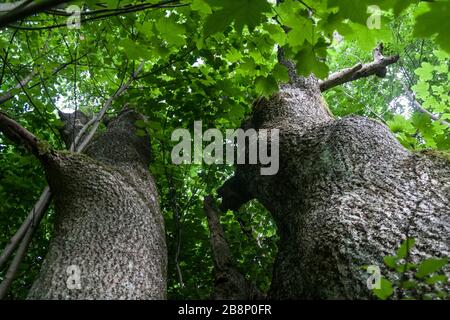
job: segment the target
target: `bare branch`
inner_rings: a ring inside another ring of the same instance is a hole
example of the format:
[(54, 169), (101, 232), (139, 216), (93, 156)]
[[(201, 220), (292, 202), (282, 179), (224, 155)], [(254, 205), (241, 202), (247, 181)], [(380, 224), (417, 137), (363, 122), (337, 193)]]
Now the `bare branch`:
[(27, 1), (23, 2), (23, 1), (16, 2), (15, 5), (10, 7), (10, 10), (0, 16), (0, 29), (3, 28), (9, 24), (17, 21), (22, 19), (26, 17), (46, 10), (65, 3), (69, 2), (71, 0), (42, 0), (42, 1), (26, 4)]
[(450, 123), (442, 119), (441, 119), (436, 115), (432, 113), (426, 109), (421, 106), (415, 99), (413, 102), (413, 106), (416, 110), (420, 112), (429, 115), (432, 120), (440, 122), (441, 124), (447, 126), (449, 129), (450, 127)]
[(210, 239), (214, 263), (214, 275), (215, 279), (214, 292), (214, 299), (257, 299), (263, 297), (254, 286), (250, 282), (246, 280), (244, 276), (236, 267), (233, 261), (230, 249), (226, 240), (224, 231), (220, 223), (219, 213), (211, 196), (207, 196), (204, 200), (204, 209), (207, 219), (210, 232)]
[(28, 215), (24, 222), (20, 227), (15, 234), (11, 239), (0, 256), (0, 271), (4, 265), (17, 247), (21, 241), (24, 237), (29, 227), (33, 222), (38, 224), (41, 219), (48, 208), (51, 198), (51, 194), (50, 190), (48, 186), (46, 186), (43, 192), (38, 201)]
[(98, 127), (106, 112), (109, 108), (114, 100), (118, 97), (125, 91), (128, 89), (131, 84), (137, 77), (140, 72), (143, 68), (145, 61), (142, 61), (140, 65), (139, 65), (137, 69), (126, 83), (121, 86), (106, 102), (103, 107), (95, 118), (94, 122), (93, 122), (91, 130), (86, 137), (76, 149), (77, 152), (82, 152), (86, 147), (93, 137)]
[(399, 59), (399, 55), (391, 56), (387, 57), (383, 56), (383, 45), (381, 42), (373, 51), (373, 55), (374, 61), (370, 63), (363, 65), (359, 63), (354, 66), (350, 68), (344, 69), (335, 73), (331, 74), (327, 79), (319, 82), (320, 90), (323, 92), (327, 90), (336, 86), (362, 78), (368, 77), (374, 75), (383, 78), (386, 76), (387, 69), (386, 67), (397, 62)]
[(16, 275), (21, 262), (25, 256), (28, 247), (31, 242), (34, 232), (39, 224), (39, 221), (36, 220), (28, 227), (24, 237), (8, 270), (3, 281), (0, 284), (0, 299), (3, 299), (6, 295), (8, 291), (10, 286)]
[[(189, 4), (185, 3), (169, 5), (172, 3), (180, 2), (177, 0), (169, 0), (167, 1), (162, 1), (159, 3), (154, 4), (150, 3), (140, 5), (130, 6), (125, 6), (121, 8), (106, 10), (98, 10), (98, 12), (104, 12), (104, 14), (93, 15), (94, 11), (85, 11), (80, 14), (86, 18), (82, 18), (80, 22), (83, 23), (120, 15), (152, 9), (174, 8), (188, 6)], [(57, 24), (44, 26), (29, 26), (9, 25), (8, 27), (21, 30), (49, 30), (62, 27), (66, 27), (68, 23), (61, 23)], [(58, 15), (64, 15), (61, 11), (57, 11)], [(50, 13), (55, 13), (55, 11)]]
[(20, 89), (28, 84), (31, 80), (36, 74), (37, 73), (37, 69), (35, 69), (28, 75), (23, 79), (15, 86), (9, 90), (4, 95), (0, 97), (0, 104), (2, 104), (10, 99), (14, 96), (14, 91)]

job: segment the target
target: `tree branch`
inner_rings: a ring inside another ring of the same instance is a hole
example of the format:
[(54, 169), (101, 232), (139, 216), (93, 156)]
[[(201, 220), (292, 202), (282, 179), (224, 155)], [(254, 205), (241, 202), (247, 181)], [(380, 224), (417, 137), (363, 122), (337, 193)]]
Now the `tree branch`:
[(204, 209), (207, 219), (210, 232), (210, 239), (214, 264), (214, 275), (215, 279), (214, 292), (214, 299), (258, 299), (262, 297), (261, 293), (252, 285), (236, 267), (233, 261), (230, 249), (226, 240), (224, 231), (220, 223), (219, 213), (214, 204), (213, 198), (210, 195), (204, 198)]
[(374, 54), (374, 61), (370, 63), (362, 65), (363, 64), (356, 64), (355, 66), (340, 71), (332, 74), (326, 79), (319, 82), (320, 90), (323, 92), (336, 86), (362, 78), (368, 77), (373, 75), (377, 75), (379, 77), (384, 77), (386, 74), (386, 67), (397, 62), (399, 59), (398, 55), (386, 57), (382, 56), (377, 56), (377, 54)]
[(0, 29), (3, 28), (9, 24), (17, 21), (22, 19), (26, 17), (52, 8), (61, 4), (69, 2), (71, 0), (43, 0), (36, 3), (32, 3), (24, 5), (25, 1), (17, 1), (15, 6), (11, 6), (9, 11), (0, 16)]
[(0, 131), (4, 133), (7, 138), (14, 142), (18, 144), (23, 145), (31, 152), (40, 160), (48, 159), (47, 158), (49, 150), (46, 150), (45, 145), (39, 141), (36, 137), (25, 128), (15, 121), (10, 118), (6, 113), (0, 111)]
[(103, 107), (95, 118), (93, 122), (91, 130), (85, 138), (80, 144), (79, 146), (76, 146), (76, 151), (80, 153), (84, 150), (93, 137), (98, 127), (106, 112), (109, 108), (113, 101), (118, 97), (125, 91), (128, 89), (131, 84), (137, 77), (143, 68), (145, 61), (142, 61), (136, 70), (132, 75), (129, 80), (118, 89), (106, 102)]
[[(106, 13), (102, 14), (95, 15), (89, 14), (84, 14), (84, 16), (88, 16), (88, 17), (81, 19), (80, 23), (84, 23), (110, 17), (117, 16), (130, 13), (142, 11), (150, 9), (174, 8), (179, 7), (183, 7), (189, 5), (185, 3), (181, 4), (168, 5), (171, 3), (178, 2), (178, 0), (170, 0), (166, 1), (162, 1), (159, 3), (154, 4), (148, 3), (144, 5), (139, 5), (109, 10), (106, 10)], [(66, 27), (68, 23), (62, 23), (46, 26), (26, 26), (10, 25), (8, 26), (15, 29), (26, 30), (49, 30), (62, 27)], [(90, 13), (95, 12), (91, 11)]]
[(29, 227), (32, 223), (39, 224), (39, 222), (48, 208), (51, 200), (51, 194), (50, 190), (48, 186), (46, 186), (43, 192), (38, 201), (30, 212), (24, 222), (20, 227), (15, 234), (11, 239), (0, 256), (0, 271), (4, 265), (22, 240), (27, 232)]
[[(15, 86), (9, 90), (3, 95), (0, 98), (0, 104), (2, 104), (10, 99), (14, 96), (14, 91), (20, 89), (28, 84), (31, 80), (36, 74), (37, 73), (37, 69), (34, 69), (32, 72), (23, 79)], [(6, 62), (4, 62), (4, 66), (6, 66)]]
[(450, 127), (450, 123), (442, 119), (441, 119), (436, 115), (432, 113), (426, 109), (421, 106), (415, 99), (413, 102), (413, 107), (420, 112), (423, 113), (427, 114), (432, 120), (440, 122), (441, 124), (447, 126), (449, 129)]

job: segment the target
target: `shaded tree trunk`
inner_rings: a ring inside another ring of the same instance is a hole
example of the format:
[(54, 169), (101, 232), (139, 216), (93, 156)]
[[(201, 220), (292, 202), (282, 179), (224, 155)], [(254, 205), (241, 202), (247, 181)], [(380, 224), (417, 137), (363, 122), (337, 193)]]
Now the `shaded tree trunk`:
[(411, 254), (412, 262), (427, 257), (448, 257), (450, 253), (450, 166), (448, 160), (422, 153), (413, 154), (402, 147), (388, 129), (381, 123), (362, 117), (348, 117), (336, 120), (330, 115), (320, 92), (319, 84), (315, 78), (302, 79), (296, 78), (269, 99), (263, 99), (256, 105), (251, 119), (244, 126), (259, 129), (280, 129), (280, 170), (275, 176), (261, 176), (259, 165), (238, 165), (235, 174), (218, 192), (222, 197), (222, 209), (235, 209), (250, 199), (256, 198), (269, 210), (275, 219), (280, 237), (269, 296), (276, 299), (304, 299), (369, 298), (371, 295), (366, 283), (369, 276), (361, 267), (365, 265), (379, 265), (383, 276), (388, 276), (389, 271), (383, 268), (383, 256), (393, 254), (400, 243), (407, 235), (416, 239), (416, 245)]
[(166, 295), (166, 271), (167, 257), (163, 219), (158, 204), (158, 195), (153, 179), (148, 170), (150, 151), (148, 137), (138, 137), (135, 133), (134, 123), (141, 117), (128, 109), (109, 124), (107, 130), (89, 145), (84, 155), (67, 152), (54, 153), (44, 162), (48, 181), (55, 198), (56, 216), (55, 233), (40, 273), (29, 293), (29, 299), (163, 299)]

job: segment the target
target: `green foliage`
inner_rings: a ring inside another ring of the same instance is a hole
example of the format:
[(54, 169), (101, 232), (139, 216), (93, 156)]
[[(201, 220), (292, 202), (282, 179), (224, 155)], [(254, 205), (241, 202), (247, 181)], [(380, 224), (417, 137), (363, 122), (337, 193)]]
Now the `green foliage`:
[(438, 1), (422, 3), (417, 15), (415, 29), (415, 36), (422, 37), (428, 37), (436, 35), (436, 42), (445, 50), (450, 54), (450, 44), (446, 35), (450, 27), (450, 22), (448, 18), (450, 15), (450, 2), (447, 0), (441, 0), (443, 1)]
[(444, 288), (448, 284), (448, 280), (443, 272), (443, 268), (448, 264), (448, 258), (429, 258), (413, 263), (410, 256), (415, 244), (415, 239), (409, 238), (402, 242), (395, 255), (391, 256), (385, 256), (383, 259), (387, 268), (394, 271), (395, 275), (390, 279), (382, 277), (380, 283), (380, 288), (374, 288), (373, 293), (378, 299), (385, 300), (391, 297), (396, 293), (401, 299), (446, 299), (448, 295)]
[[(329, 73), (372, 59), (371, 51), (378, 41), (384, 41), (385, 54), (398, 53), (402, 58), (401, 63), (391, 66), (385, 79), (366, 78), (328, 91), (325, 95), (331, 110), (338, 117), (355, 114), (376, 118), (388, 124), (401, 142), (408, 148), (450, 150), (449, 130), (440, 123), (400, 102), (408, 99), (406, 87), (413, 90), (418, 101), (427, 110), (443, 120), (450, 121), (448, 86), (449, 47), (445, 37), (448, 29), (448, 1), (436, 1), (417, 4), (415, 0), (352, 1), (348, 0), (287, 0), (277, 7), (272, 0), (183, 0), (165, 6), (82, 21), (80, 30), (65, 28), (66, 17), (45, 13), (28, 17), (20, 26), (36, 30), (0, 29), (0, 55), (8, 62), (0, 65), (0, 95), (14, 87), (34, 69), (38, 73), (24, 89), (13, 89), (14, 98), (2, 104), (0, 108), (55, 149), (64, 148), (57, 131), (59, 125), (56, 108), (80, 109), (89, 114), (95, 113), (137, 67), (142, 60), (146, 61), (144, 69), (130, 89), (113, 103), (107, 117), (113, 117), (126, 103), (146, 116), (148, 121), (137, 123), (136, 135), (151, 134), (153, 161), (150, 169), (157, 182), (166, 225), (169, 260), (168, 286), (169, 298), (203, 299), (210, 296), (213, 284), (209, 233), (202, 207), (203, 197), (214, 193), (235, 170), (227, 165), (197, 165), (175, 166), (170, 162), (171, 132), (178, 127), (192, 129), (194, 120), (202, 120), (205, 128), (237, 128), (251, 112), (252, 101), (261, 96), (269, 96), (278, 90), (279, 84), (288, 81), (288, 70), (277, 62), (276, 47), (282, 47), (288, 57), (295, 61), (299, 74), (325, 78)], [(221, 219), (234, 256), (241, 271), (263, 291), (268, 289), (272, 273), (271, 266), (276, 253), (277, 230), (266, 209), (252, 201), (236, 213), (226, 212)], [(45, 183), (42, 167), (21, 146), (14, 146), (0, 134), (0, 247), (4, 247), (29, 212)], [(45, 254), (52, 231), (52, 209), (39, 230), (8, 298), (24, 298)], [(441, 262), (431, 262), (416, 268), (426, 285), (437, 285), (445, 280), (434, 270)], [(378, 4), (382, 10), (380, 30), (367, 28), (368, 5)], [(158, 4), (162, 1), (108, 0), (107, 9), (123, 8), (127, 5)], [(106, 9), (91, 0), (75, 2), (92, 12)], [(396, 257), (385, 257), (385, 263), (393, 269), (401, 266), (398, 252)], [(391, 289), (386, 279), (378, 296), (389, 297)], [(48, 29), (60, 23), (63, 27)], [(411, 288), (414, 282), (403, 283)], [(0, 270), (0, 279), (6, 271)]]

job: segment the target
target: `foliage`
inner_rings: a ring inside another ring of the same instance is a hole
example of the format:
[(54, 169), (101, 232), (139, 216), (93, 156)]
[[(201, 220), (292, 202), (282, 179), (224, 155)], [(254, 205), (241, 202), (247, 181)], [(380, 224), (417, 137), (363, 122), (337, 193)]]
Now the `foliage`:
[(383, 300), (387, 299), (392, 296), (397, 295), (403, 299), (448, 299), (448, 293), (444, 288), (448, 284), (448, 280), (442, 270), (448, 263), (448, 258), (428, 258), (418, 262), (413, 263), (410, 258), (410, 254), (415, 244), (415, 239), (409, 237), (399, 247), (395, 255), (383, 257), (385, 265), (396, 273), (396, 277), (392, 280), (382, 277), (380, 283), (380, 288), (374, 288), (373, 292), (376, 297)]
[[(411, 110), (408, 92), (413, 89), (417, 100), (426, 110), (444, 120), (450, 120), (448, 89), (449, 46), (446, 38), (449, 1), (421, 2), (413, 0), (303, 0), (286, 0), (278, 6), (267, 0), (191, 0), (169, 1), (107, 0), (102, 5), (96, 0), (72, 2), (91, 13), (82, 16), (81, 29), (66, 28), (67, 17), (49, 12), (31, 16), (13, 26), (0, 30), (0, 95), (4, 94), (33, 71), (37, 73), (25, 87), (12, 89), (15, 97), (2, 104), (0, 108), (54, 148), (64, 149), (58, 133), (59, 121), (56, 109), (81, 110), (88, 114), (95, 113), (142, 61), (146, 61), (144, 69), (127, 93), (114, 101), (107, 117), (113, 117), (126, 104), (144, 114), (148, 120), (137, 124), (137, 135), (149, 132), (152, 141), (153, 161), (150, 169), (157, 182), (165, 219), (169, 253), (168, 298), (178, 299), (185, 298), (201, 299), (210, 296), (213, 284), (209, 232), (203, 210), (203, 197), (216, 191), (233, 172), (233, 168), (226, 165), (194, 165), (175, 166), (170, 162), (171, 132), (177, 128), (193, 128), (194, 121), (202, 119), (204, 128), (237, 128), (251, 112), (252, 102), (260, 96), (269, 96), (278, 90), (279, 84), (288, 80), (287, 68), (277, 63), (277, 47), (282, 47), (288, 57), (296, 62), (298, 73), (325, 78), (330, 73), (355, 64), (372, 61), (371, 50), (382, 40), (388, 54), (400, 53), (402, 62), (390, 67), (385, 79), (366, 78), (328, 91), (325, 95), (331, 110), (338, 117), (355, 114), (371, 117), (386, 123), (407, 148), (450, 150), (449, 130), (426, 115)], [(239, 269), (264, 292), (270, 283), (278, 236), (270, 215), (262, 205), (252, 201), (236, 213), (226, 212), (221, 220)], [(14, 146), (0, 134), (0, 248), (4, 247), (28, 213), (46, 183), (40, 164), (20, 146)], [(45, 254), (52, 231), (52, 210), (50, 210), (39, 230), (8, 298), (24, 298)], [(381, 8), (381, 28), (368, 29), (367, 20), (371, 15), (366, 8), (375, 4)], [(143, 9), (126, 12), (117, 10), (128, 7), (147, 6)], [(0, 281), (5, 271), (0, 269)]]

